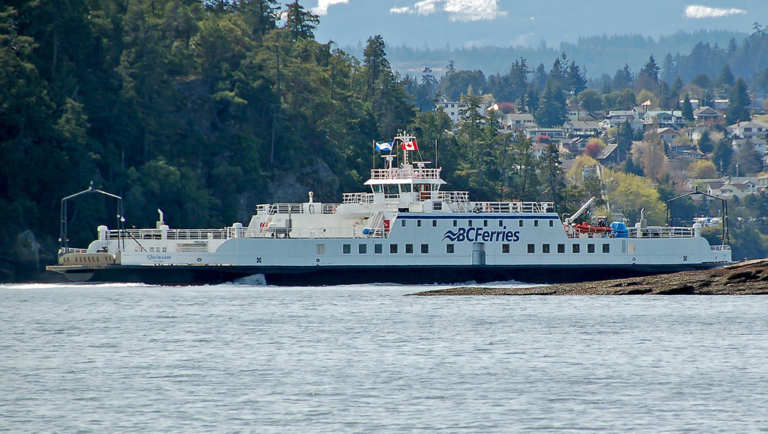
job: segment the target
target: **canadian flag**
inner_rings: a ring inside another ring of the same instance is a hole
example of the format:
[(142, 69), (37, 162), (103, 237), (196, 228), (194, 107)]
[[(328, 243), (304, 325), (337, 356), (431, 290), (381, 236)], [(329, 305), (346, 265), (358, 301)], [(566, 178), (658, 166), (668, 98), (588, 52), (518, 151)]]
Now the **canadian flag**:
[(404, 150), (413, 151), (417, 151), (418, 149), (417, 143), (415, 140), (411, 140), (413, 141), (402, 142), (402, 149)]

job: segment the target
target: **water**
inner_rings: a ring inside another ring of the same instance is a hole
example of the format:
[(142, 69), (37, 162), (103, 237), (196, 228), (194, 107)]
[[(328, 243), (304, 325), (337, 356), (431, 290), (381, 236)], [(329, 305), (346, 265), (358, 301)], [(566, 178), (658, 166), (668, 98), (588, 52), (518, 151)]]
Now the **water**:
[(768, 432), (768, 297), (647, 296), (594, 297), (405, 297), (401, 295), (431, 288), (392, 286), (285, 288), (227, 285), (208, 287), (159, 287), (122, 285), (84, 286), (0, 285), (0, 432), (26, 433), (159, 432), (190, 433), (491, 433), (508, 432), (703, 433)]

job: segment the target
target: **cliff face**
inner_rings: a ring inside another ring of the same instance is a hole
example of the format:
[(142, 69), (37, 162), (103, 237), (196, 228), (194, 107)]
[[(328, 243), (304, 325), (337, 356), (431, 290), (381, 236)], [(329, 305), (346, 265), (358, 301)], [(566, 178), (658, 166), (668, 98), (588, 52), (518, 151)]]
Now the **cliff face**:
[(693, 271), (625, 279), (523, 288), (495, 288), (461, 287), (410, 294), (415, 296), (522, 295), (673, 295), (693, 294), (704, 295), (757, 295), (768, 294), (768, 259), (758, 259), (711, 270)]

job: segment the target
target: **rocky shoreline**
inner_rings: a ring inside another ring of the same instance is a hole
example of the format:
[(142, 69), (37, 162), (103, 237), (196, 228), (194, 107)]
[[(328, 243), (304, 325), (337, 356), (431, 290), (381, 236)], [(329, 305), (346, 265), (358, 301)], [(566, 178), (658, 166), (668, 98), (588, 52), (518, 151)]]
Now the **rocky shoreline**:
[(768, 294), (768, 258), (756, 260), (747, 261), (717, 269), (685, 272), (612, 280), (541, 286), (524, 288), (460, 287), (407, 294), (411, 296), (485, 296), (512, 295), (685, 295), (759, 295)]

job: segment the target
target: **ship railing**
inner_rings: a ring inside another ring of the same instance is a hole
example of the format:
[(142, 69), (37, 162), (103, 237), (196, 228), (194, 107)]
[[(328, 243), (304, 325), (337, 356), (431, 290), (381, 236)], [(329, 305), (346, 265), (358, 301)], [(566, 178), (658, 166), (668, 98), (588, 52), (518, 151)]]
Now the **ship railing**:
[(369, 233), (364, 234), (364, 229), (372, 229), (365, 226), (359, 225), (353, 228), (316, 227), (316, 228), (311, 227), (293, 228), (286, 233), (280, 234), (274, 234), (267, 232), (260, 233), (253, 236), (253, 231), (248, 234), (255, 238), (304, 239), (336, 239), (340, 238), (353, 239), (385, 238), (388, 234), (379, 229), (373, 231), (365, 230)]
[(731, 246), (723, 244), (725, 245), (718, 245), (710, 246), (711, 251), (728, 251), (732, 249), (729, 247)]
[(628, 229), (628, 238), (694, 238), (694, 230), (689, 227), (653, 227), (637, 228), (633, 227)]
[(438, 192), (437, 199), (446, 202), (456, 203), (463, 202), (469, 202), (469, 193), (466, 191), (446, 191), (444, 192)]
[(289, 213), (294, 214), (318, 213), (327, 214), (333, 214), (339, 203), (324, 203), (320, 204), (314, 203), (309, 204), (305, 203), (278, 203), (276, 204), (261, 204), (256, 206), (256, 215), (264, 215), (287, 214)]
[(553, 212), (554, 206), (552, 202), (460, 202), (455, 204), (458, 212), (491, 213), (544, 213)]
[(440, 179), (440, 173), (441, 169), (437, 168), (424, 168), (402, 167), (404, 168), (380, 169), (371, 169), (371, 179), (381, 180), (388, 179)]
[(347, 204), (372, 204), (374, 201), (374, 195), (371, 193), (343, 193), (343, 199), (342, 203)]
[[(220, 229), (167, 229), (165, 239), (170, 240), (181, 240), (185, 241), (194, 240), (204, 240), (217, 239), (224, 240), (229, 238), (232, 228), (224, 228)], [(160, 229), (127, 229), (122, 231), (118, 230), (110, 230), (108, 236), (110, 240), (124, 239), (147, 240), (159, 240), (164, 238)]]
[(61, 256), (72, 253), (87, 253), (87, 249), (79, 248), (65, 247), (61, 247), (58, 252), (58, 255)]

